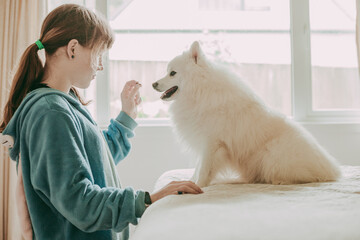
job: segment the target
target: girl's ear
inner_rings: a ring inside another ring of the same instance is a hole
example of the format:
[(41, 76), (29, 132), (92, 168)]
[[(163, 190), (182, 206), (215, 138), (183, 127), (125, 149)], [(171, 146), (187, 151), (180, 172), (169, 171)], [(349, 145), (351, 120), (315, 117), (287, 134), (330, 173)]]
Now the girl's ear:
[(195, 41), (191, 46), (190, 50), (191, 56), (195, 63), (196, 64), (197, 64), (199, 60), (202, 56), (203, 54), (198, 41)]
[(70, 40), (67, 46), (67, 56), (71, 59), (75, 58), (76, 50), (79, 44), (78, 40), (74, 39)]

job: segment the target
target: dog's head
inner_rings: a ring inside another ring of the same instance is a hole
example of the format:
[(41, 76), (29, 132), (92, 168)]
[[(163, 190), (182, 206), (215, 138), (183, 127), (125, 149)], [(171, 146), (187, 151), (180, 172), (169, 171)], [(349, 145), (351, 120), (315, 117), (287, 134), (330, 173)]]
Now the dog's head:
[(181, 91), (181, 87), (186, 77), (186, 75), (190, 69), (189, 67), (192, 67), (199, 64), (204, 55), (199, 44), (196, 40), (190, 47), (189, 51), (183, 53), (183, 54), (176, 57), (169, 62), (167, 69), (167, 75), (159, 80), (152, 84), (153, 88), (158, 91), (163, 93), (160, 98), (165, 101), (170, 101), (175, 99)]

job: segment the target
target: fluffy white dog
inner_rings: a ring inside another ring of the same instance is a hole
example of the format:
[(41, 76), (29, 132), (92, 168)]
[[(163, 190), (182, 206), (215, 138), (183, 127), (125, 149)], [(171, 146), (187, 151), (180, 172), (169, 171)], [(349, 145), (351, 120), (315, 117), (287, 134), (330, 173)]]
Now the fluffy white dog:
[(228, 167), (240, 174), (242, 181), (250, 183), (291, 184), (337, 180), (340, 174), (336, 160), (324, 150), (312, 136), (300, 125), (268, 107), (241, 79), (226, 69), (217, 65), (206, 58), (201, 49), (198, 42), (194, 42), (188, 51), (170, 61), (168, 65), (168, 75), (152, 84), (155, 90), (163, 92), (161, 99), (168, 101), (173, 100), (170, 107), (171, 118), (175, 127), (175, 131), (185, 145), (199, 157), (197, 166), (192, 180), (201, 187), (208, 186), (218, 173)]

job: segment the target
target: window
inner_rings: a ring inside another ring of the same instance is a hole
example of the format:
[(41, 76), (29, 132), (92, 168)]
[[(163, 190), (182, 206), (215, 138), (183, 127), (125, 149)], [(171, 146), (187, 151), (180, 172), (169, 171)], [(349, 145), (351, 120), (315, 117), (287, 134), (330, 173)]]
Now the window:
[(358, 74), (355, 36), (356, 16), (356, 8), (355, 0), (310, 0), (310, 7), (311, 44), (312, 82), (312, 107), (314, 111), (321, 110), (327, 110), (332, 111), (337, 110), (356, 109), (360, 109), (360, 83)]
[[(116, 116), (121, 107), (119, 96), (122, 88), (126, 80), (135, 79), (142, 83), (141, 94), (143, 98), (139, 116), (145, 118), (163, 118), (168, 116), (167, 111), (169, 104), (160, 100), (160, 94), (152, 89), (151, 84), (164, 75), (166, 70), (167, 62), (177, 55), (188, 49), (193, 41), (198, 40), (202, 43), (205, 52), (209, 55), (232, 66), (268, 103), (286, 114), (291, 116), (290, 29), (289, 6), (288, 0), (256, 1), (257, 5), (250, 1), (178, 0), (161, 0), (145, 1), (137, 0), (127, 4), (125, 8), (118, 4), (119, 11), (117, 15), (112, 16), (110, 23), (116, 34), (116, 41), (109, 53), (109, 70), (111, 113), (112, 117)], [(110, 0), (108, 4), (113, 5), (119, 2), (116, 0)]]
[(217, 60), (229, 65), (242, 76), (269, 105), (289, 116), (301, 121), (336, 117), (337, 120), (358, 116), (360, 105), (360, 89), (357, 68), (355, 42), (355, 0), (197, 0), (86, 0), (69, 1), (61, 0), (49, 0), (50, 10), (61, 3), (70, 2), (81, 4), (101, 12), (107, 17), (116, 35), (116, 40), (113, 47), (105, 58), (105, 69), (84, 93), (88, 99), (93, 99), (95, 103), (88, 105), (91, 112), (100, 125), (105, 125), (110, 117), (115, 117), (121, 109), (120, 93), (125, 82), (134, 78), (142, 83), (141, 93), (143, 101), (139, 109), (139, 119), (160, 121), (168, 117), (167, 110), (170, 104), (160, 100), (160, 94), (152, 89), (151, 84), (165, 75), (167, 62), (177, 55), (188, 49), (193, 41), (199, 40), (207, 54)]

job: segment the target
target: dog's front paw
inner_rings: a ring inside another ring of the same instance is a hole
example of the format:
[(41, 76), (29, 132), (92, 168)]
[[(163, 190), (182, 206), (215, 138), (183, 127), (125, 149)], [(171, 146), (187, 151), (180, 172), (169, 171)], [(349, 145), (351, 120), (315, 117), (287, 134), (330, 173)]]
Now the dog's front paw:
[(201, 187), (205, 187), (206, 186), (205, 182), (200, 180), (197, 176), (194, 175), (189, 181), (192, 181), (193, 182), (201, 188)]
[(194, 183), (196, 183), (196, 185), (197, 185), (201, 188), (206, 187), (210, 185), (210, 181), (207, 179), (200, 179)]

